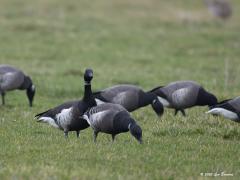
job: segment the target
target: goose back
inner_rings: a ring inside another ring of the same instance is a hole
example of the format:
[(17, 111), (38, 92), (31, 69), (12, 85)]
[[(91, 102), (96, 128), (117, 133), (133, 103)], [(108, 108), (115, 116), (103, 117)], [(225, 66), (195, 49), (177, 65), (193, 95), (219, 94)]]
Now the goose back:
[(96, 93), (94, 93), (94, 96), (95, 98), (105, 102), (108, 102), (122, 105), (125, 108), (130, 112), (135, 110), (141, 106), (140, 98), (144, 98), (144, 93), (139, 87), (132, 85), (118, 85), (106, 89)]
[(237, 111), (240, 112), (240, 97), (236, 97), (238, 98), (235, 98), (227, 102), (229, 104)]
[(17, 89), (24, 83), (24, 78), (25, 76), (23, 72), (15, 68), (8, 65), (0, 65), (0, 90), (3, 91), (8, 91), (12, 90)]

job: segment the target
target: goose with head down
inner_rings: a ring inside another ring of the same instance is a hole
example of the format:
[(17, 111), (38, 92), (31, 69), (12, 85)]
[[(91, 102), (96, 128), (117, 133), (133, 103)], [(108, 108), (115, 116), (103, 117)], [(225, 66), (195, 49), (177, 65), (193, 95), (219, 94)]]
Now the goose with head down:
[(121, 104), (127, 111), (131, 112), (139, 108), (144, 107), (150, 104), (157, 115), (160, 116), (163, 114), (164, 110), (163, 106), (154, 93), (150, 92), (144, 92), (140, 87), (133, 85), (125, 84), (121, 84), (123, 85), (116, 85), (98, 92), (93, 93), (93, 95), (97, 103), (97, 104), (108, 103)]
[(159, 101), (163, 104), (164, 107), (172, 108), (175, 109), (175, 115), (180, 111), (184, 116), (186, 115), (185, 110), (185, 109), (190, 108), (196, 106), (203, 106), (208, 105), (209, 107), (214, 105), (217, 104), (217, 100), (216, 96), (211, 93), (207, 91), (201, 86), (197, 83), (193, 81), (177, 81), (169, 84), (165, 86), (154, 88), (151, 92), (155, 93), (158, 97)]
[(4, 106), (5, 102), (5, 95), (7, 91), (18, 90), (26, 90), (26, 94), (29, 101), (29, 104), (30, 108), (33, 104), (33, 101), (35, 93), (35, 87), (30, 77), (24, 74), (23, 71), (20, 70), (12, 66), (3, 64), (5, 65), (0, 65), (0, 91), (2, 98), (2, 103)]
[(126, 109), (120, 105), (119, 104), (105, 103), (104, 103), (91, 108), (90, 110), (85, 113), (83, 117), (84, 117), (89, 124), (93, 129), (94, 133), (94, 142), (96, 142), (96, 139), (99, 132), (103, 132), (112, 135), (112, 139), (114, 142), (115, 137), (117, 134), (130, 131), (131, 135), (135, 137), (139, 142), (140, 143), (142, 143), (142, 129), (130, 115)]

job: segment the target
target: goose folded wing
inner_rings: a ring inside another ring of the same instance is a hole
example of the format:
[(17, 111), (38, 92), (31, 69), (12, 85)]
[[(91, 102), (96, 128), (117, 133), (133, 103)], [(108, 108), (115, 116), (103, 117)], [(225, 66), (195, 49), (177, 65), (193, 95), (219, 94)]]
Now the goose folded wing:
[(68, 109), (76, 104), (79, 101), (70, 101), (53, 108), (49, 109), (43, 112), (36, 115), (35, 114), (35, 118), (39, 118), (44, 116), (49, 117), (55, 118), (56, 115), (62, 112), (62, 110), (67, 109)]
[(1, 81), (0, 79), (1, 89), (6, 90), (11, 90), (16, 89), (20, 87), (24, 81), (24, 75), (23, 73), (19, 71), (20, 72), (10, 72), (6, 73), (3, 75), (1, 75)]
[(197, 92), (195, 90), (194, 92), (194, 87), (188, 87), (186, 88), (182, 88), (177, 90), (172, 93), (171, 99), (173, 106), (181, 108), (183, 108), (191, 106), (195, 104), (197, 96)]
[(130, 111), (136, 109), (138, 106), (139, 101), (138, 96), (138, 94), (136, 92), (132, 91), (124, 91), (126, 92), (122, 92), (118, 94), (112, 99), (112, 103), (119, 104), (126, 108), (126, 109)]

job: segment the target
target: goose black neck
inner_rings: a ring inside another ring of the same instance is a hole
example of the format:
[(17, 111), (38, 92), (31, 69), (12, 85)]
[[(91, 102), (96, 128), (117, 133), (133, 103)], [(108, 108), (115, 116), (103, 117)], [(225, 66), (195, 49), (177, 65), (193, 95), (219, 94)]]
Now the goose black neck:
[(92, 96), (91, 83), (92, 82), (85, 82), (85, 86), (83, 87), (85, 87), (84, 91), (84, 95), (83, 100), (84, 101), (86, 102), (90, 100)]
[(155, 94), (152, 92), (147, 92), (146, 95), (145, 101), (145, 105), (147, 105), (152, 104), (153, 100), (157, 98), (156, 94)]
[(30, 89), (33, 84), (31, 78), (28, 76), (24, 76), (24, 80), (20, 87), (18, 88), (22, 90), (29, 89)]

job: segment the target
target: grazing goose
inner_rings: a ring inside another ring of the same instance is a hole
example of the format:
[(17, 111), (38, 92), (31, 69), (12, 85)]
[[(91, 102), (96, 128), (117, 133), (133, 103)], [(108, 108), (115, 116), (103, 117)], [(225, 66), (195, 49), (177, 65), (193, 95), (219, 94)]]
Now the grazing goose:
[(232, 8), (230, 2), (226, 0), (204, 0), (204, 1), (208, 8), (211, 13), (215, 16), (224, 20), (228, 18), (232, 15)]
[(125, 108), (118, 104), (106, 103), (93, 107), (88, 111), (83, 116), (92, 128), (93, 128), (94, 132), (94, 142), (96, 142), (96, 139), (99, 132), (103, 132), (112, 135), (112, 139), (114, 142), (114, 139), (117, 134), (130, 131), (130, 133), (140, 142), (138, 143), (142, 143), (142, 131), (139, 125), (136, 124), (135, 120), (131, 118), (130, 114), (128, 112)]
[(157, 115), (160, 116), (163, 114), (164, 110), (163, 106), (159, 101), (157, 97), (154, 93), (150, 92), (145, 92), (140, 88), (136, 86), (132, 85), (118, 85), (111, 87), (98, 92), (93, 93), (93, 95), (98, 105), (102, 103), (107, 103), (105, 102), (111, 103), (118, 104), (122, 105), (125, 109), (131, 112), (139, 108), (146, 106), (150, 104)]
[(150, 92), (154, 92), (158, 97), (163, 106), (166, 107), (175, 109), (175, 115), (180, 111), (184, 116), (186, 115), (184, 109), (189, 108), (195, 106), (204, 106), (206, 105), (211, 106), (217, 104), (217, 98), (212, 94), (208, 92), (202, 87), (200, 85), (193, 81), (178, 81), (170, 83), (166, 86), (162, 87), (157, 87)]
[(30, 77), (26, 75), (20, 70), (16, 68), (9, 65), (0, 65), (0, 91), (2, 98), (2, 105), (6, 104), (5, 103), (5, 95), (7, 91), (16, 90), (14, 89), (22, 90), (26, 90), (26, 92), (29, 102), (29, 104), (30, 108), (33, 104), (33, 101), (35, 93), (35, 86), (34, 86)]
[(206, 112), (215, 115), (220, 115), (224, 116), (224, 117), (234, 121), (240, 123), (240, 97), (236, 97), (238, 98), (230, 99), (226, 100), (221, 102), (216, 105), (212, 106), (208, 112)]
[(77, 135), (78, 138), (79, 136), (80, 130), (87, 129), (85, 128), (89, 127), (88, 123), (82, 117), (83, 114), (91, 107), (96, 105), (96, 103), (92, 96), (91, 85), (91, 81), (93, 77), (93, 72), (91, 69), (87, 69), (84, 74), (85, 86), (84, 96), (82, 100), (78, 101), (73, 101), (67, 102), (54, 108), (48, 110), (35, 116), (38, 120), (38, 122), (42, 122), (50, 124), (52, 126), (64, 131), (65, 137), (67, 137), (69, 131), (76, 131)]

